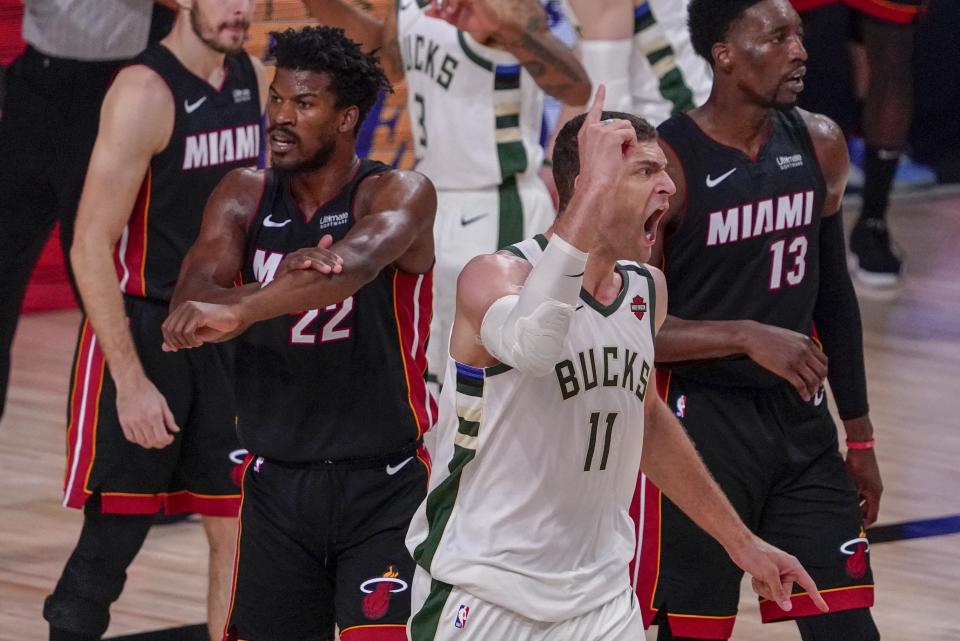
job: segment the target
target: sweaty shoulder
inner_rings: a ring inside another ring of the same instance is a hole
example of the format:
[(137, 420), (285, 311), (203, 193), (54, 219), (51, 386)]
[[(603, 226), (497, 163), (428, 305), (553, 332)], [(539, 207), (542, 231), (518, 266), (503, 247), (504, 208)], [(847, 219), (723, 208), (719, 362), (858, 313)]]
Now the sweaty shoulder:
[(798, 109), (810, 136), (827, 188), (827, 197), (825, 201), (823, 216), (833, 215), (839, 208), (845, 190), (849, 166), (849, 161), (845, 136), (840, 128), (833, 120), (826, 116)]
[(264, 191), (266, 176), (266, 170), (250, 168), (239, 168), (231, 171), (224, 176), (209, 197), (207, 207), (219, 211), (221, 215), (249, 222), (255, 215)]
[(360, 184), (357, 193), (357, 215), (363, 215), (391, 209), (403, 209), (419, 214), (434, 216), (436, 209), (436, 192), (432, 183), (422, 174), (415, 171), (392, 169), (367, 176)]

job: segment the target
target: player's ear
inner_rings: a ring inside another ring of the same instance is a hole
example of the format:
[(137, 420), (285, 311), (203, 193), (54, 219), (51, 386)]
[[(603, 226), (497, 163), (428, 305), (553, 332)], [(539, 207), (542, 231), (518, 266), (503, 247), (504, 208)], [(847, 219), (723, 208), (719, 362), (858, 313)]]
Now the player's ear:
[(359, 119), (359, 109), (355, 106), (351, 106), (342, 111), (341, 118), (338, 128), (338, 133), (348, 133), (354, 131)]
[(711, 51), (716, 69), (728, 73), (732, 65), (732, 52), (728, 44), (724, 42), (718, 42), (713, 45)]

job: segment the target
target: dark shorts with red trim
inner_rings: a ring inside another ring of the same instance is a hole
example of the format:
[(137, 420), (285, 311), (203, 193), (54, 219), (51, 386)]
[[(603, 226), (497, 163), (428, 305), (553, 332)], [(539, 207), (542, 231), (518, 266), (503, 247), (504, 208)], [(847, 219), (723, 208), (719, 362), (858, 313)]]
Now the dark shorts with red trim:
[[(869, 560), (869, 544), (864, 536), (857, 494), (847, 475), (838, 447), (836, 427), (829, 413), (823, 387), (810, 402), (804, 402), (788, 384), (769, 389), (726, 387), (700, 383), (673, 375), (665, 399), (684, 426), (705, 463), (745, 523), (764, 540), (796, 556), (811, 575), (833, 612), (873, 606), (873, 581)], [(640, 548), (636, 586), (646, 625), (666, 619), (674, 636), (708, 639), (729, 639), (737, 612), (742, 571), (733, 564), (721, 546), (697, 526), (642, 476), (633, 511), (644, 535)], [(796, 585), (791, 613), (785, 613), (773, 602), (761, 601), (760, 608), (764, 623), (818, 614), (808, 596)]]
[(845, 4), (875, 19), (896, 24), (910, 24), (916, 21), (923, 12), (927, 0), (790, 0), (798, 12), (804, 12), (835, 4)]
[(236, 421), (232, 378), (232, 349), (230, 345), (209, 345), (173, 353), (163, 353), (161, 326), (168, 313), (167, 304), (129, 296), (123, 297), (133, 341), (147, 376), (164, 396), (180, 430), (171, 445), (161, 449), (146, 449), (125, 439), (120, 425), (116, 405), (116, 388), (88, 319), (82, 321), (73, 368), (68, 409), (67, 460), (64, 487), (64, 505), (80, 509), (94, 492), (100, 494), (104, 513), (138, 514), (191, 512), (211, 516), (237, 516), (240, 503), (239, 474), (245, 453), (240, 447), (235, 428)]
[(390, 456), (346, 462), (291, 465), (254, 456), (245, 470), (236, 569), (226, 641), (326, 641), (334, 639), (334, 626), (339, 627), (341, 641), (406, 641), (406, 622), (410, 615), (410, 587), (415, 567), (404, 540), (410, 521), (426, 494), (429, 467), (426, 452), (416, 444)]

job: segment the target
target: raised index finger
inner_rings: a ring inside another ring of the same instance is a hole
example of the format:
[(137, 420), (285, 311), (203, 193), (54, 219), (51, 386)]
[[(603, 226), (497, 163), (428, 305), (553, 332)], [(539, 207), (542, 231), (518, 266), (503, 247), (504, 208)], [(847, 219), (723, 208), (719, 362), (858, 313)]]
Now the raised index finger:
[(593, 103), (587, 113), (584, 124), (600, 123), (606, 91), (605, 85), (601, 83), (598, 87)]

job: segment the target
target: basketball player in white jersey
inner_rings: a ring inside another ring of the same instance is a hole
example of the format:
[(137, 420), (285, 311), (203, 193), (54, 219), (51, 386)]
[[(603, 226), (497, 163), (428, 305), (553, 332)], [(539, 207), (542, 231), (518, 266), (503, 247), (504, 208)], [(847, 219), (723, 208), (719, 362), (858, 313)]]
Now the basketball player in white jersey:
[(591, 95), (588, 76), (571, 50), (549, 32), (546, 13), (537, 0), (397, 0), (396, 11), (389, 11), (383, 23), (346, 0), (305, 0), (305, 4), (321, 23), (338, 26), (367, 49), (378, 49), (391, 81), (407, 80), (408, 108), (419, 171), (429, 177), (439, 192), (435, 236), (436, 253), (434, 311), (428, 355), (430, 373), (442, 380), (446, 357), (446, 347), (454, 312), (456, 277), (468, 260), (478, 254), (489, 253), (545, 230), (556, 215), (549, 193), (537, 176), (543, 157), (540, 141), (543, 96), (545, 92), (565, 103), (584, 105)]
[(635, 641), (644, 637), (639, 609), (625, 569), (636, 542), (628, 510), (640, 465), (704, 529), (719, 540), (736, 563), (753, 575), (754, 589), (790, 609), (789, 591), (796, 580), (826, 609), (813, 582), (795, 559), (750, 534), (707, 472), (677, 421), (655, 393), (653, 336), (666, 315), (666, 286), (661, 271), (619, 258), (648, 259), (658, 225), (675, 186), (665, 172), (665, 158), (652, 127), (642, 119), (617, 112), (602, 112), (603, 87), (589, 113), (571, 120), (559, 135), (554, 160), (561, 197), (561, 215), (547, 233), (498, 253), (473, 258), (460, 275), (447, 374), (443, 388), (428, 496), (414, 517), (406, 542), (418, 565), (413, 587), (410, 641), (569, 640)]
[(656, 126), (676, 112), (688, 110), (705, 102), (710, 93), (712, 76), (709, 66), (693, 50), (686, 23), (687, 0), (564, 0), (565, 14), (575, 27), (579, 37), (578, 50), (581, 61), (595, 84), (602, 82), (608, 87), (608, 108), (640, 115)]
[[(686, 0), (563, 0), (564, 14), (573, 26), (578, 38), (576, 51), (593, 84), (603, 83), (607, 88), (607, 105), (609, 109), (636, 114), (656, 126), (677, 112), (688, 110), (705, 102), (711, 90), (712, 73), (708, 65), (693, 50), (686, 23)], [(565, 122), (582, 111), (583, 107), (563, 105), (553, 132), (558, 132)], [(556, 190), (546, 169), (540, 173), (551, 192)], [(548, 154), (552, 149), (552, 142), (548, 146)]]

